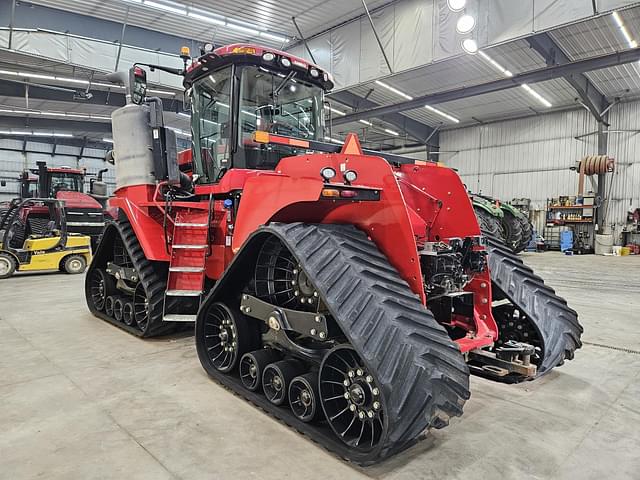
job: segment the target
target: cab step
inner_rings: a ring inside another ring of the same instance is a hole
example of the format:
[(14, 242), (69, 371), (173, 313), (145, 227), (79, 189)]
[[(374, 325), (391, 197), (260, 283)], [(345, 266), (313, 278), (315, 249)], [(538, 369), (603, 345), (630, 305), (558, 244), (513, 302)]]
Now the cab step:
[(170, 267), (169, 270), (171, 272), (193, 273), (200, 273), (204, 271), (204, 268), (200, 267)]
[(181, 222), (177, 222), (176, 224), (175, 222), (175, 227), (196, 228), (204, 228), (208, 226), (207, 223), (195, 223)]
[(196, 297), (202, 295), (202, 291), (200, 290), (168, 290), (164, 293), (168, 296), (175, 296)]
[(197, 315), (182, 314), (168, 314), (163, 317), (163, 321), (168, 322), (195, 322), (197, 317)]
[(200, 245), (182, 244), (178, 244), (176, 245), (172, 245), (172, 249), (204, 249), (208, 248), (208, 245)]

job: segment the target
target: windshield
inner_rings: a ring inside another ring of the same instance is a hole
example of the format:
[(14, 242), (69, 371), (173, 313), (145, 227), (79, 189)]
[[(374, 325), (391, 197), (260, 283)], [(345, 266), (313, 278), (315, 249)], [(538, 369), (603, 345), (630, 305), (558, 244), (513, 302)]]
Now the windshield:
[(219, 179), (230, 165), (230, 133), (228, 124), (230, 108), (231, 78), (231, 66), (210, 75), (194, 85), (192, 95), (192, 133), (194, 157), (193, 171), (199, 176), (198, 180), (203, 183), (213, 183)]
[(240, 118), (241, 146), (245, 150), (246, 168), (273, 169), (281, 158), (302, 153), (296, 149), (285, 146), (266, 145), (257, 144), (252, 141), (252, 134), (257, 130), (264, 131), (274, 134), (303, 139), (318, 140), (323, 139), (324, 120), (322, 112), (323, 104), (323, 92), (321, 88), (310, 84), (296, 77), (296, 73), (292, 71), (287, 75), (260, 67), (250, 66), (243, 69), (241, 85), (240, 108)]
[[(196, 81), (191, 90), (192, 109), (193, 172), (197, 182), (202, 184), (218, 182), (229, 168), (273, 169), (282, 158), (305, 153), (304, 149), (283, 145), (267, 145), (254, 142), (253, 135), (256, 131), (266, 131), (273, 134), (311, 140), (322, 140), (324, 135), (323, 89), (298, 78), (294, 70), (287, 74), (253, 66), (236, 66), (222, 69)], [(231, 107), (238, 112), (237, 118), (231, 119)], [(232, 87), (233, 77), (241, 80)]]
[(49, 195), (52, 199), (56, 197), (57, 192), (62, 191), (70, 191), (83, 192), (83, 182), (82, 175), (78, 174), (56, 172), (50, 174), (50, 190)]

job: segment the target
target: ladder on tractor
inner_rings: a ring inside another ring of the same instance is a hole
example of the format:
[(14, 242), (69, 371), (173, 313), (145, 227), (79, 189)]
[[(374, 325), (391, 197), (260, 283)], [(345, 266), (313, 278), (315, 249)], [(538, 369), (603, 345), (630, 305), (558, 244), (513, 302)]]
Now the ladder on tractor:
[(170, 261), (165, 296), (163, 320), (174, 322), (195, 322), (204, 291), (205, 273), (205, 266), (206, 260), (210, 253), (209, 231), (210, 219), (210, 208), (209, 212), (188, 210), (178, 211), (175, 216), (171, 247)]

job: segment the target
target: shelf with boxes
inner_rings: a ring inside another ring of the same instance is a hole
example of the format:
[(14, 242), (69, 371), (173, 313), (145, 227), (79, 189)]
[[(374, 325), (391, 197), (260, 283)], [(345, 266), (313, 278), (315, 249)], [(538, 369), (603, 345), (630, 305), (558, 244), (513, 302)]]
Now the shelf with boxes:
[(595, 196), (562, 196), (557, 198), (547, 199), (547, 224), (556, 225), (562, 225), (566, 223), (593, 223), (595, 219), (595, 213), (596, 209), (595, 202)]
[(583, 196), (563, 196), (556, 198), (547, 199), (545, 236), (549, 248), (562, 251), (569, 250), (579, 253), (590, 253), (594, 250), (592, 244), (595, 234), (594, 230), (596, 214), (595, 198), (592, 194)]

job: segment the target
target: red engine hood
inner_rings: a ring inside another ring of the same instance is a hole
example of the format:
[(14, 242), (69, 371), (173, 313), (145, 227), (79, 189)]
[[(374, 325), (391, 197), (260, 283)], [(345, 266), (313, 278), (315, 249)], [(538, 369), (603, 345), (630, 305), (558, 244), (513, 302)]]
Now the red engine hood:
[(100, 203), (90, 196), (86, 194), (80, 192), (70, 191), (59, 191), (55, 197), (60, 200), (64, 200), (67, 208), (80, 208), (87, 209), (85, 208), (102, 210)]

